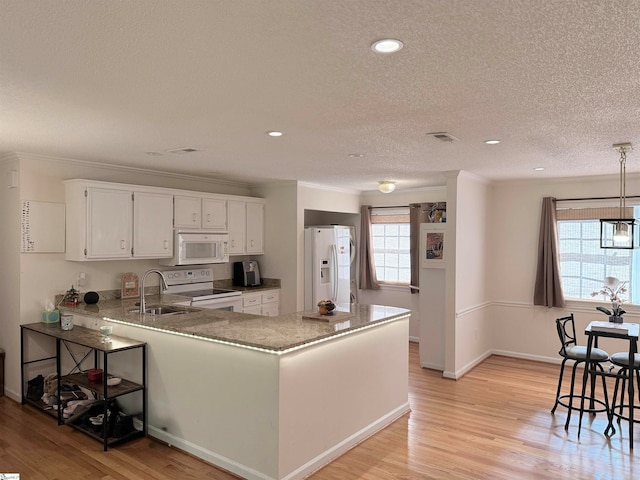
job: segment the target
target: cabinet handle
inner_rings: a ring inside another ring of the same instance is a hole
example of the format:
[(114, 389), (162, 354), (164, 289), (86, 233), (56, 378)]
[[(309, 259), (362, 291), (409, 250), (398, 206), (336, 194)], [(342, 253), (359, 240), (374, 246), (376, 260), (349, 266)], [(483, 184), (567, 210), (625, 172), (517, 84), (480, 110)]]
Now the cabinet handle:
[(125, 240), (121, 240), (120, 242), (121, 248), (122, 250), (126, 249), (126, 244)]
[(207, 223), (211, 223), (211, 214), (207, 214)]
[(252, 248), (254, 245), (254, 241), (252, 240), (250, 240), (250, 244)]
[(192, 215), (192, 220), (195, 224), (197, 217), (197, 215), (195, 211)]
[(168, 240), (164, 240), (164, 249), (167, 250), (168, 248)]

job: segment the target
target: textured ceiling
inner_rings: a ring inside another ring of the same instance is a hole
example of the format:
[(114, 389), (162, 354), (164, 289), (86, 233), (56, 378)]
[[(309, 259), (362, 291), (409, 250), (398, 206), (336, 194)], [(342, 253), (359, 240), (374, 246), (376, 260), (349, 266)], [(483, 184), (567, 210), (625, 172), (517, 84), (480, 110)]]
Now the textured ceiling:
[[(640, 171), (640, 2), (633, 0), (604, 1), (550, 0), (269, 0), (204, 1), (0, 0), (0, 152), (23, 152), (250, 182), (293, 180), (366, 191), (375, 189), (379, 180), (391, 179), (402, 189), (444, 184), (442, 171), (465, 170), (495, 180), (617, 173), (618, 164), (612, 143), (631, 142), (638, 147), (628, 158), (628, 172)], [(394, 55), (376, 55), (369, 47), (374, 40), (386, 37), (400, 38), (406, 47)], [(460, 140), (446, 144), (426, 134), (445, 130)], [(179, 156), (166, 151), (185, 146), (200, 151)], [(282, 138), (268, 138), (267, 130), (284, 130)], [(503, 143), (488, 147), (483, 140), (499, 138)]]

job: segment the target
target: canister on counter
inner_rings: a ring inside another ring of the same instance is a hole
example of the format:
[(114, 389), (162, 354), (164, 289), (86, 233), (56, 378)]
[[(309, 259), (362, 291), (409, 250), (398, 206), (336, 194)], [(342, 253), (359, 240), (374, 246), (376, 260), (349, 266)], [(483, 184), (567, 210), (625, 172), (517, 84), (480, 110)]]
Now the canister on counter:
[(73, 329), (73, 315), (67, 314), (62, 314), (60, 317), (60, 321), (62, 330), (69, 330)]

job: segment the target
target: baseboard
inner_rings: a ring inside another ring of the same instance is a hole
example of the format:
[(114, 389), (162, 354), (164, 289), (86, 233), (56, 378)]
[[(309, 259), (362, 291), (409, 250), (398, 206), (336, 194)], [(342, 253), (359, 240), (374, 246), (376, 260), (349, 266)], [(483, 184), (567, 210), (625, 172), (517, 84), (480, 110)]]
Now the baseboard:
[(322, 453), (280, 479), (274, 478), (250, 468), (186, 440), (175, 436), (157, 427), (149, 426), (148, 431), (149, 436), (153, 437), (169, 445), (177, 448), (204, 460), (214, 465), (248, 480), (301, 480), (318, 470), (398, 419), (410, 411), (409, 403), (407, 402), (388, 413)]
[(148, 435), (157, 439), (171, 446), (193, 455), (214, 465), (248, 480), (278, 480), (273, 477), (264, 474), (200, 446), (184, 439), (176, 436), (156, 427), (148, 426)]
[(337, 444), (322, 453), (289, 474), (283, 477), (282, 480), (298, 480), (306, 478), (314, 472), (325, 466), (357, 445), (392, 423), (410, 411), (409, 403), (408, 402), (393, 410), (369, 425)]

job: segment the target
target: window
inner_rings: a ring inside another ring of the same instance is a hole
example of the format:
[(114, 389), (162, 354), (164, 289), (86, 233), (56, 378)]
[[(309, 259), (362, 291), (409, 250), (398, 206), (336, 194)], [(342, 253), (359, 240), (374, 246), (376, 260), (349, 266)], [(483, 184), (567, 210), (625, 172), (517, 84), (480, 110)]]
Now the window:
[[(565, 298), (584, 299), (595, 299), (590, 294), (603, 288), (605, 277), (615, 277), (621, 282), (627, 282), (628, 290), (624, 299), (626, 303), (640, 303), (640, 251), (636, 249), (600, 249), (600, 218), (619, 218), (618, 208), (611, 209), (606, 207), (592, 208), (565, 208), (559, 203), (557, 214), (558, 237), (560, 260), (560, 271)], [(636, 218), (640, 217), (640, 207), (627, 207), (629, 214)], [(637, 227), (634, 235), (640, 234)], [(605, 299), (594, 297), (599, 300)]]
[(409, 206), (399, 208), (373, 208), (371, 212), (371, 222), (372, 242), (377, 280), (381, 283), (388, 284), (409, 285), (411, 280), (410, 236)]

